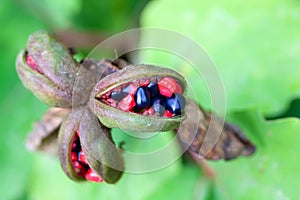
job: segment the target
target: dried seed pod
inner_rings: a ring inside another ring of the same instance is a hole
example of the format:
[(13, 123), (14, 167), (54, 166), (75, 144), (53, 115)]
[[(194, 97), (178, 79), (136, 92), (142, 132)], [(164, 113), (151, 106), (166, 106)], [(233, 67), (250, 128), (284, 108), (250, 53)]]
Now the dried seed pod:
[(16, 65), (18, 74), (24, 85), (36, 95), (40, 100), (49, 105), (66, 108), (71, 107), (73, 85), (76, 77), (76, 73), (79, 68), (79, 64), (75, 62), (71, 55), (69, 54), (67, 49), (63, 45), (56, 41), (45, 32), (41, 31), (30, 35), (28, 41), (26, 49), (20, 52), (17, 58)]
[[(179, 126), (180, 122), (184, 119), (184, 113), (177, 115), (174, 114), (168, 117), (160, 116), (159, 114), (155, 115), (143, 115), (143, 113), (153, 105), (148, 105), (149, 98), (156, 98), (151, 96), (147, 95), (147, 105), (139, 106), (135, 99), (129, 101), (126, 95), (126, 101), (122, 99), (120, 102), (111, 99), (111, 93), (115, 91), (123, 91), (122, 87), (135, 84), (139, 87), (146, 88), (146, 85), (165, 77), (170, 77), (182, 87), (182, 91), (184, 91), (186, 84), (185, 79), (179, 74), (173, 70), (149, 65), (138, 65), (136, 66), (130, 66), (109, 75), (100, 80), (93, 89), (90, 100), (89, 105), (91, 109), (98, 117), (104, 125), (110, 128), (120, 128), (124, 130), (143, 132), (152, 132), (172, 130)], [(135, 89), (138, 87), (130, 87)], [(132, 95), (130, 91), (128, 95)]]
[[(202, 158), (213, 160), (217, 160), (221, 159), (230, 160), (235, 158), (239, 156), (248, 156), (252, 155), (255, 151), (255, 147), (247, 138), (241, 131), (239, 128), (234, 125), (224, 122), (219, 118), (210, 113), (205, 112), (197, 103), (191, 100), (188, 100), (185, 109), (186, 114), (186, 118), (181, 124), (177, 131), (178, 136), (180, 141), (182, 145), (188, 149), (190, 153), (196, 155), (195, 157)], [(209, 128), (210, 130), (208, 134)]]
[(68, 114), (70, 110), (69, 109), (57, 108), (52, 107), (45, 113), (41, 121), (35, 123), (32, 131), (27, 138), (26, 145), (27, 149), (31, 150), (32, 151), (42, 151), (52, 155), (57, 155), (57, 142), (58, 132), (61, 124), (66, 115)]
[[(79, 108), (71, 111), (61, 126), (59, 133), (59, 156), (63, 170), (72, 180), (79, 181), (87, 180), (91, 181), (100, 182), (103, 180), (109, 183), (114, 183), (119, 180), (123, 172), (124, 167), (122, 158), (119, 151), (116, 148), (110, 136), (109, 129), (100, 124), (96, 116), (87, 108)], [(82, 151), (85, 157), (83, 158), (77, 155)]]

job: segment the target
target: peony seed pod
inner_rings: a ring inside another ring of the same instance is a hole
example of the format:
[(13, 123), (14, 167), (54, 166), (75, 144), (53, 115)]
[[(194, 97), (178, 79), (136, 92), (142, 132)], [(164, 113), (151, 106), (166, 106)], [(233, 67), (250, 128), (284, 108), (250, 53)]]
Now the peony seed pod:
[(40, 100), (49, 105), (52, 106), (67, 108), (71, 107), (72, 103), (72, 91), (76, 73), (79, 68), (79, 66), (68, 52), (64, 46), (55, 40), (46, 32), (40, 31), (29, 36), (26, 49), (21, 51), (18, 56), (16, 62), (17, 72), (25, 87), (32, 91)]
[(59, 156), (62, 168), (69, 178), (76, 181), (88, 181), (99, 182), (104, 181), (108, 183), (114, 183), (119, 180), (124, 170), (123, 161), (119, 151), (116, 148), (111, 138), (109, 129), (101, 125), (96, 117), (89, 109), (81, 108), (72, 110), (60, 127), (58, 142), (59, 140)]
[(185, 103), (184, 93), (186, 85), (185, 79), (179, 74), (173, 70), (149, 65), (139, 65), (135, 66), (129, 66), (105, 77), (98, 82), (94, 88), (91, 94), (89, 105), (91, 109), (98, 117), (102, 124), (110, 128), (119, 128), (123, 130), (142, 132), (153, 132), (173, 130), (179, 126), (180, 122), (184, 119), (185, 115), (183, 111)]

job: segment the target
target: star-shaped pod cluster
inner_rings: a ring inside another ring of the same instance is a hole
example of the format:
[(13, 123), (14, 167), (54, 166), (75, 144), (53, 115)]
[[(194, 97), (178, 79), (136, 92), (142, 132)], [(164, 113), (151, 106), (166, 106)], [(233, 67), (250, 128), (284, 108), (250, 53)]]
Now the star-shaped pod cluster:
[[(42, 120), (35, 125), (34, 129), (28, 138), (27, 145), (29, 149), (51, 152), (58, 155), (63, 169), (69, 178), (76, 181), (87, 181), (114, 183), (119, 180), (124, 170), (124, 163), (121, 150), (116, 147), (111, 136), (111, 128), (116, 128), (143, 133), (174, 130), (178, 134), (178, 138), (181, 143), (195, 159), (202, 157), (209, 159), (232, 159), (240, 155), (250, 156), (256, 149), (251, 143), (241, 132), (237, 127), (226, 123), (223, 129), (222, 120), (212, 120), (214, 115), (205, 111), (194, 101), (186, 98), (186, 82), (183, 76), (173, 70), (150, 65), (131, 65), (122, 60), (113, 61), (105, 59), (98, 60), (86, 59), (80, 64), (73, 59), (72, 53), (47, 33), (41, 31), (29, 36), (27, 47), (19, 53), (16, 63), (18, 74), (24, 85), (39, 99), (52, 107), (45, 114)], [(207, 140), (208, 145), (206, 148), (204, 138), (214, 134), (219, 127), (223, 130), (216, 144)], [(208, 131), (211, 125), (213, 131)], [(208, 152), (203, 151), (202, 145)], [(200, 122), (194, 120), (199, 118)]]

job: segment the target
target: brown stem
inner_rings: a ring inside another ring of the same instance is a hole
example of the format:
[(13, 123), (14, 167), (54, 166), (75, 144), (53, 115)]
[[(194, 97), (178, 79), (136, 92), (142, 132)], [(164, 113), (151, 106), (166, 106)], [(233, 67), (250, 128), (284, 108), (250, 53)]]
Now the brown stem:
[(71, 30), (58, 30), (56, 31), (55, 32), (56, 36), (59, 38), (66, 47), (83, 48), (89, 48), (94, 47), (101, 42), (106, 39), (109, 35), (110, 34), (91, 32), (82, 32)]
[[(97, 32), (79, 31), (81, 32), (74, 30), (57, 30), (56, 29), (55, 34), (60, 41), (67, 47), (82, 48), (93, 48), (97, 46), (100, 43), (111, 36), (113, 34), (110, 34), (102, 32)], [(134, 37), (122, 40), (115, 40), (118, 42), (114, 44), (113, 45), (119, 49), (131, 49), (127, 47), (135, 47), (139, 41), (139, 36), (137, 33)]]
[(208, 165), (207, 161), (204, 161), (206, 160), (200, 158), (197, 154), (191, 151), (190, 152), (189, 150), (190, 154), (194, 160), (203, 170), (204, 174), (207, 178), (211, 180), (215, 179), (216, 175), (215, 171)]

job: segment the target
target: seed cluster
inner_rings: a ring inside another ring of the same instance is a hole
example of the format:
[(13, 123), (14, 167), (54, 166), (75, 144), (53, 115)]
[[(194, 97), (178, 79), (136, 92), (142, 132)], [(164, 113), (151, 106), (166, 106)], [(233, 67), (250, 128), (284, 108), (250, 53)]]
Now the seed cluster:
[(167, 77), (138, 79), (136, 81), (123, 84), (115, 88), (101, 96), (98, 99), (102, 102), (113, 107), (115, 107), (126, 112), (132, 112), (145, 115), (150, 115), (162, 117), (168, 117), (168, 118), (182, 114), (182, 111), (185, 105), (185, 99), (182, 94), (183, 90), (181, 84), (171, 77), (167, 76)]
[(92, 170), (89, 166), (86, 158), (81, 146), (79, 135), (79, 134), (77, 131), (73, 139), (71, 152), (70, 153), (70, 157), (73, 169), (77, 176), (87, 179), (89, 181), (97, 182), (101, 182), (103, 181), (101, 177)]

